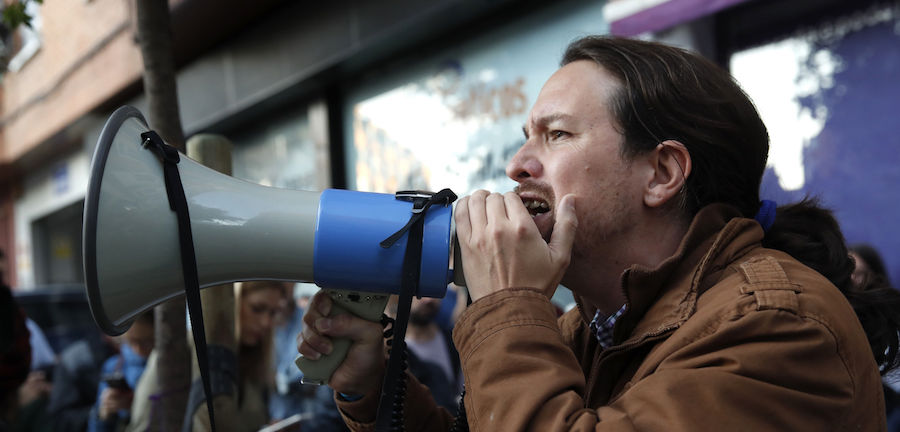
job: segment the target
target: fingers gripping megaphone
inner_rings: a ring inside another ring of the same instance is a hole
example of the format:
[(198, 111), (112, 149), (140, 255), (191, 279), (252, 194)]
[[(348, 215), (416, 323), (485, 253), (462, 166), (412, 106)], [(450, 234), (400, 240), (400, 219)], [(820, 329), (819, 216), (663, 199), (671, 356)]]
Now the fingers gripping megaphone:
[[(312, 282), (328, 290), (336, 305), (332, 314), (350, 312), (372, 321), (381, 317), (389, 295), (399, 293), (406, 241), (398, 241), (386, 249), (379, 244), (408, 223), (414, 203), (392, 195), (331, 189), (320, 192), (288, 190), (261, 186), (226, 176), (183, 156), (178, 166), (189, 213), (199, 286), (203, 288), (239, 280), (279, 280)], [(113, 336), (125, 332), (138, 314), (184, 292), (185, 282), (179, 257), (179, 235), (176, 217), (169, 206), (160, 159), (144, 147), (141, 135), (150, 129), (138, 109), (126, 106), (114, 112), (103, 128), (92, 161), (84, 218), (84, 262), (87, 295), (93, 317), (103, 331)], [(449, 206), (433, 206), (424, 216), (422, 248), (417, 296), (444, 297), (449, 281), (463, 282), (460, 265), (455, 271), (448, 269), (452, 252), (452, 210)], [(346, 354), (350, 341), (335, 342), (334, 352), (315, 361), (302, 360), (300, 364), (307, 382), (325, 382)]]

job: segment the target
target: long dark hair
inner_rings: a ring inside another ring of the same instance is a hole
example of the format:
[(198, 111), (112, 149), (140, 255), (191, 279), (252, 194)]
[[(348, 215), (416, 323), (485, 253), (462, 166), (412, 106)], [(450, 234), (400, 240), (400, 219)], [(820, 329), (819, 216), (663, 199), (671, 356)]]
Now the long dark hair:
[[(680, 203), (683, 213), (691, 217), (704, 206), (714, 203), (727, 203), (737, 208), (744, 217), (753, 218), (761, 205), (759, 190), (767, 159), (769, 144), (768, 133), (754, 105), (728, 72), (709, 60), (687, 50), (652, 42), (605, 36), (590, 36), (571, 42), (563, 57), (562, 65), (581, 60), (594, 61), (618, 79), (621, 85), (608, 102), (625, 139), (622, 151), (625, 156), (634, 156), (653, 149), (662, 141), (670, 139), (680, 141), (689, 150), (693, 168), (682, 191)], [(854, 289), (850, 276), (854, 267), (838, 223), (829, 210), (822, 208), (815, 199), (806, 199), (801, 202), (778, 207), (774, 223), (767, 232), (762, 246), (783, 251), (824, 275), (842, 291), (854, 309), (867, 335), (873, 354), (883, 374), (897, 366), (900, 325), (900, 293), (888, 286), (870, 286), (863, 290)]]
[(784, 251), (826, 277), (839, 288), (853, 308), (865, 331), (874, 356), (883, 374), (897, 367), (900, 361), (898, 357), (900, 322), (900, 293), (888, 284), (884, 278), (867, 278), (860, 287), (855, 285), (851, 277), (856, 264), (850, 255), (838, 223), (830, 211), (823, 209), (815, 199), (806, 199), (801, 202), (779, 207), (773, 225), (764, 237), (763, 246)]

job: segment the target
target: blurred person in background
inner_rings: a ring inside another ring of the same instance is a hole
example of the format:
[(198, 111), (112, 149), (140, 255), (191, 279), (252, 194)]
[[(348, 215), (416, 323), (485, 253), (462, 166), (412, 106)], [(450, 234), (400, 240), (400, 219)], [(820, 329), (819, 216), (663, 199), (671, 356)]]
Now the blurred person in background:
[(296, 289), (296, 284), (286, 284), (285, 295), (274, 331), (274, 350), (273, 363), (275, 370), (275, 386), (270, 389), (268, 402), (270, 419), (275, 421), (287, 418), (295, 414), (311, 413), (313, 406), (312, 400), (316, 390), (315, 386), (301, 384), (302, 373), (295, 363), (297, 355), (295, 337), (302, 329), (302, 320), (304, 309), (300, 303), (304, 296), (301, 291)]
[(31, 335), (30, 340), (33, 352), (31, 366), (32, 371), (39, 372), (43, 375), (51, 372), (56, 362), (56, 355), (52, 347), (46, 337), (43, 331), (37, 323), (30, 318), (26, 317), (26, 323)]
[[(233, 419), (235, 423), (229, 425), (231, 430), (238, 432), (255, 431), (270, 423), (269, 413), (266, 399), (269, 392), (274, 385), (274, 375), (272, 364), (274, 338), (273, 333), (275, 322), (288, 288), (292, 283), (277, 281), (250, 281), (235, 283), (235, 323), (237, 347), (237, 374), (236, 393), (232, 399), (236, 403), (233, 411), (225, 413), (220, 417), (217, 410), (217, 421), (222, 423), (224, 418)], [(203, 431), (210, 430), (207, 410), (200, 405), (195, 407), (189, 406), (185, 421), (186, 430)], [(195, 382), (199, 382), (199, 371), (195, 369)]]
[[(30, 371), (26, 379), (19, 388), (17, 419), (17, 430), (49, 430), (49, 423), (45, 417), (45, 413), (52, 387), (50, 380), (55, 363), (55, 355), (44, 334), (36, 323), (23, 313), (29, 336), (30, 358)], [(4, 299), (7, 293), (11, 296), (11, 291), (5, 283), (5, 260), (4, 252), (0, 248), (0, 289), (5, 290)], [(7, 312), (4, 304), (3, 317), (14, 316), (14, 312)], [(4, 333), (2, 337), (6, 337), (12, 333)]]
[[(53, 372), (56, 366), (56, 357), (53, 350), (40, 327), (30, 318), (26, 316), (26, 325), (30, 335), (29, 339), (32, 353), (31, 358), (31, 370), (25, 382), (20, 389), (20, 399), (23, 403), (20, 410), (20, 417), (24, 419), (25, 423), (33, 425), (49, 423), (46, 414), (53, 388), (52, 380)], [(38, 430), (37, 426), (33, 426), (31, 430)]]
[[(457, 396), (462, 390), (462, 378), (459, 357), (451, 337), (452, 330), (439, 325), (437, 319), (442, 303), (441, 298), (420, 297), (412, 300), (407, 331), (405, 339), (410, 353), (410, 367), (417, 378), (424, 383), (430, 382), (434, 384), (425, 384), (432, 390), (432, 394), (438, 404), (450, 410), (454, 409), (457, 404)], [(416, 362), (421, 362), (420, 373), (416, 373), (414, 366)], [(440, 372), (440, 377), (435, 376), (429, 379), (426, 374)], [(455, 297), (456, 293), (448, 290), (448, 293)]]
[[(43, 333), (36, 323), (26, 318), (26, 324), (30, 330), (30, 338), (33, 345), (32, 370), (23, 389), (32, 403), (24, 407), (23, 414), (41, 424), (52, 424), (52, 431), (67, 432), (81, 432), (86, 430), (90, 411), (95, 401), (102, 363), (108, 357), (118, 352), (118, 342), (95, 329), (97, 337), (85, 337), (68, 345), (56, 356)], [(2, 267), (0, 267), (0, 281), (3, 281)], [(4, 262), (0, 250), (0, 266)]]
[(892, 286), (889, 279), (885, 265), (880, 253), (872, 246), (868, 244), (861, 243), (850, 246), (850, 254), (855, 263), (855, 267), (851, 277), (854, 283), (861, 287), (871, 284), (882, 282), (887, 285)]
[(31, 371), (26, 380), (19, 389), (19, 406), (15, 423), (13, 430), (18, 431), (41, 432), (49, 432), (54, 430), (52, 420), (47, 414), (47, 406), (49, 402), (49, 396), (52, 391), (52, 384), (46, 378), (43, 371)]
[(28, 381), (43, 382), (42, 386), (45, 390), (41, 393), (49, 393), (52, 378), (52, 371), (56, 364), (56, 355), (52, 347), (48, 341), (43, 331), (35, 321), (26, 316), (26, 324), (30, 333), (30, 342), (32, 349), (31, 373)]
[[(31, 370), (36, 373), (29, 377), (29, 381), (49, 381), (48, 375), (52, 370), (56, 362), (56, 354), (47, 340), (42, 329), (30, 317), (26, 316), (26, 324), (30, 333), (30, 340), (32, 351)], [(4, 251), (0, 248), (0, 285), (5, 284), (5, 277), (6, 263)]]
[[(452, 410), (457, 406), (457, 396), (462, 389), (462, 378), (458, 354), (451, 338), (451, 330), (438, 325), (437, 317), (441, 308), (442, 299), (426, 297), (414, 297), (411, 303), (405, 338), (407, 353), (407, 362), (408, 370), (414, 377), (428, 388), (431, 396), (439, 406)], [(392, 319), (397, 317), (398, 296), (391, 296), (385, 314)], [(448, 290), (448, 295), (456, 295), (456, 293)]]
[[(62, 351), (57, 358), (38, 325), (25, 316), (25, 325), (29, 330), (30, 362), (31, 371), (21, 390), (20, 420), (30, 425), (23, 430), (50, 430), (64, 432), (80, 432), (86, 429), (90, 409), (94, 402), (102, 360), (118, 351), (116, 342), (104, 335), (95, 339), (82, 339), (71, 344)], [(0, 283), (6, 291), (10, 290), (5, 284), (5, 262), (2, 250), (0, 250)]]
[(25, 382), (29, 374), (31, 361), (31, 349), (29, 341), (29, 333), (26, 326), (24, 312), (16, 303), (12, 296), (10, 289), (0, 279), (0, 432), (23, 430), (20, 426), (22, 420), (19, 415), (21, 405), (32, 401), (20, 399), (20, 389)]
[[(849, 249), (850, 255), (854, 259), (855, 266), (851, 278), (859, 291), (880, 292), (888, 294), (894, 289), (890, 282), (883, 259), (877, 249), (867, 243), (853, 244)], [(900, 396), (896, 374), (889, 374), (883, 378), (883, 386), (888, 427), (889, 432), (900, 432)]]
[(123, 335), (119, 353), (107, 359), (101, 369), (101, 380), (98, 385), (97, 400), (91, 411), (88, 422), (88, 432), (106, 432), (121, 431), (130, 421), (130, 414), (134, 396), (134, 389), (144, 371), (147, 361), (155, 345), (154, 315), (151, 310), (138, 316), (127, 332)]
[(119, 344), (117, 340), (102, 333), (98, 338), (85, 338), (70, 344), (60, 353), (57, 364), (53, 370), (53, 383), (46, 411), (54, 424), (54, 430), (61, 432), (81, 432), (86, 430), (91, 410), (97, 399), (98, 384), (101, 380), (101, 369), (104, 361), (119, 352)]

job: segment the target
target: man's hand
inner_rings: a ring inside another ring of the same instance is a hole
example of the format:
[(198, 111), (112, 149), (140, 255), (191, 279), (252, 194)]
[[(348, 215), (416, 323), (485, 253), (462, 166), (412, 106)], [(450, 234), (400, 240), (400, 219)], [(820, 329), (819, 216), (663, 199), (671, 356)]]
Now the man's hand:
[(381, 324), (363, 319), (350, 314), (343, 314), (328, 318), (332, 305), (332, 300), (324, 290), (320, 290), (313, 298), (303, 318), (305, 326), (297, 338), (298, 352), (311, 360), (315, 360), (324, 355), (330, 354), (332, 350), (331, 338), (346, 338), (352, 341), (345, 360), (333, 373), (328, 383), (331, 388), (345, 394), (361, 395), (381, 386), (385, 367), (383, 332)]
[(571, 195), (564, 196), (555, 210), (556, 220), (550, 241), (546, 243), (518, 195), (512, 192), (502, 195), (481, 190), (459, 201), (454, 215), (457, 233), (461, 248), (467, 287), (474, 301), (493, 292), (509, 288), (536, 288), (551, 297), (569, 265), (577, 223), (575, 212), (575, 197)]
[(130, 390), (123, 390), (106, 387), (101, 394), (101, 399), (99, 405), (98, 415), (101, 420), (108, 420), (109, 418), (120, 410), (130, 410), (133, 398), (133, 392)]

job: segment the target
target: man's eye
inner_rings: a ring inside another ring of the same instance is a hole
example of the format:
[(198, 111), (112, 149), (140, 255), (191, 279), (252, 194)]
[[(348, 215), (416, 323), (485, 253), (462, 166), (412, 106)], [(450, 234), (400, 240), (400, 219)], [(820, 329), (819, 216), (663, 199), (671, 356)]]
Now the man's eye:
[(550, 132), (550, 135), (552, 139), (559, 139), (564, 138), (569, 135), (568, 134), (567, 132), (559, 130), (554, 130)]

